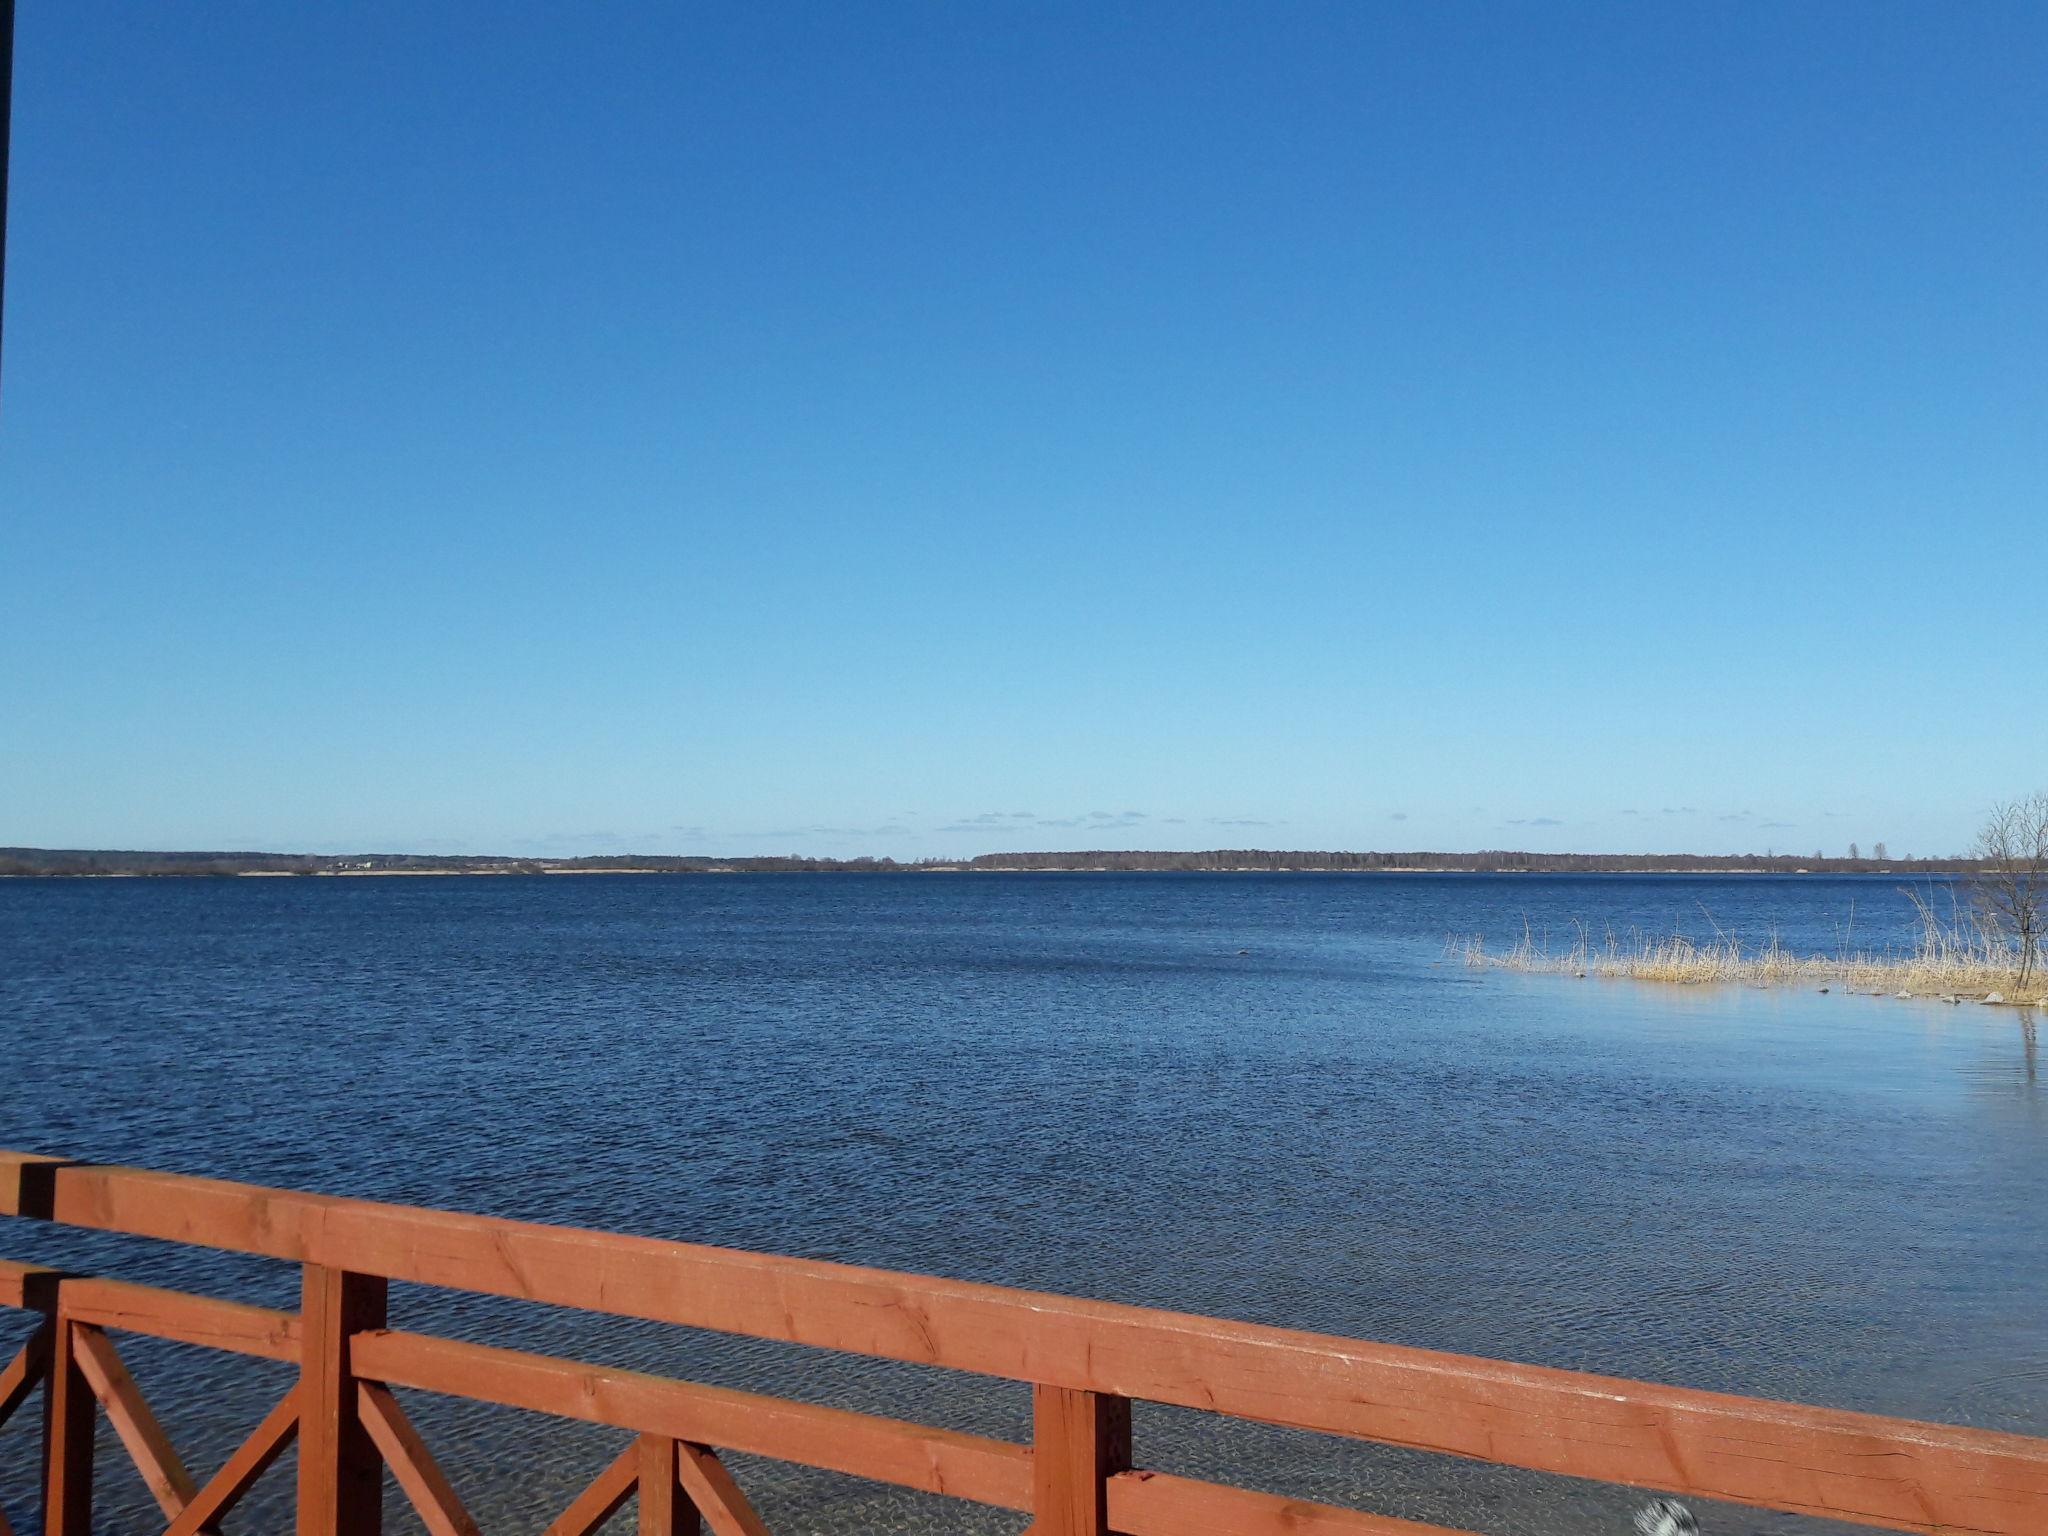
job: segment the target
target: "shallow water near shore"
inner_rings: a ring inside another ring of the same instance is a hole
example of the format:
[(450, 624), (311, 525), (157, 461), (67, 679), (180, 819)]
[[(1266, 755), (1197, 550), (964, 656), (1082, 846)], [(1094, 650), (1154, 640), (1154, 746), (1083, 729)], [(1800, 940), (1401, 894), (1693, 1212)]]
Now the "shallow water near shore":
[[(1786, 991), (1675, 988), (1470, 971), (1443, 953), (1447, 935), (1679, 930), (1827, 950), (1911, 943), (1912, 911), (1892, 880), (1758, 877), (795, 876), (0, 882), (0, 1145), (236, 1178), (960, 1276), (1445, 1349), (2038, 1434), (2048, 1433), (2048, 1226), (2037, 1192), (2048, 1132), (2031, 1011)], [(1627, 1531), (1628, 1493), (1140, 1406), (1139, 1461), (1489, 1533)], [(1021, 1438), (1029, 1411), (1021, 1386), (401, 1287), (393, 1317), (412, 1325)], [(413, 1396), (418, 1421), (487, 1531), (538, 1530), (608, 1458), (620, 1435)], [(1020, 1517), (740, 1458), (740, 1476), (777, 1532), (1020, 1530)], [(125, 1340), (123, 1350), (189, 1461), (212, 1467), (283, 1389), (278, 1368)], [(282, 1267), (0, 1220), (0, 1253), (289, 1305), (295, 1279)], [(99, 1484), (103, 1530), (143, 1530), (155, 1508), (108, 1441)], [(36, 1506), (24, 1424), (0, 1434), (0, 1503), (22, 1529)], [(228, 1525), (251, 1532), (284, 1524), (290, 1476), (280, 1467)], [(1814, 1531), (1816, 1523), (1716, 1508), (1709, 1532)]]

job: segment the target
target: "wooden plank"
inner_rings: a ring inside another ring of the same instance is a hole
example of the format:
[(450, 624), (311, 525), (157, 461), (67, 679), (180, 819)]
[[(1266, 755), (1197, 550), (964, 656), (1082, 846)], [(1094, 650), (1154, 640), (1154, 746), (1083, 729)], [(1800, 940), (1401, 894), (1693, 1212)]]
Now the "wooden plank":
[(480, 1536), (479, 1530), (451, 1483), (406, 1414), (384, 1385), (373, 1380), (358, 1380), (360, 1414), (364, 1426), (431, 1536)]
[(675, 1442), (676, 1477), (705, 1525), (717, 1536), (772, 1536), (717, 1454), (706, 1447), (686, 1442)]
[(638, 1501), (637, 1536), (700, 1536), (702, 1527), (694, 1507), (682, 1494), (676, 1471), (676, 1446), (668, 1437), (654, 1434), (640, 1435), (636, 1446)]
[(164, 1536), (196, 1536), (214, 1526), (292, 1443), (298, 1432), (298, 1390), (295, 1385), (243, 1442), (214, 1476), (204, 1485), (171, 1524)]
[(362, 1373), (396, 1384), (804, 1464), (934, 1493), (1020, 1510), (1032, 1508), (1030, 1458), (1025, 1448), (1005, 1441), (897, 1421), (881, 1417), (488, 1346), (404, 1332), (372, 1332), (357, 1336), (353, 1354)]
[(50, 1361), (44, 1384), (43, 1536), (90, 1536), (95, 1424), (94, 1397), (78, 1365), (74, 1328), (60, 1310), (54, 1319)]
[(0, 1307), (47, 1311), (54, 1307), (57, 1284), (63, 1283), (65, 1309), (78, 1321), (109, 1330), (130, 1332), (281, 1361), (297, 1361), (299, 1326), (296, 1314), (230, 1301), (115, 1280), (72, 1274), (42, 1266), (0, 1259)]
[(1110, 1528), (1120, 1536), (1467, 1536), (1471, 1533), (1320, 1503), (1147, 1471), (1124, 1472), (1107, 1480)]
[(310, 1195), (122, 1168), (30, 1163), (0, 1155), (0, 1208), (37, 1212), (67, 1223), (364, 1270), (395, 1278), (1212, 1410), (1233, 1416), (1553, 1472), (1913, 1531), (2032, 1536), (2048, 1526), (2048, 1441), (1785, 1404), (993, 1287), (655, 1240)]
[(168, 1520), (175, 1520), (193, 1499), (198, 1488), (109, 1338), (94, 1326), (73, 1322), (72, 1327), (77, 1364), (138, 1471)]
[(0, 1259), (0, 1306), (13, 1309), (48, 1311), (52, 1303), (55, 1283), (62, 1277), (63, 1272), (43, 1266)]
[(637, 1440), (625, 1448), (564, 1510), (544, 1531), (543, 1536), (588, 1536), (613, 1516), (634, 1493), (638, 1481), (640, 1448)]
[(387, 1307), (387, 1283), (381, 1278), (308, 1264), (302, 1277), (302, 1324), (296, 1536), (381, 1536), (383, 1462), (361, 1419), (349, 1342), (358, 1331), (383, 1325)]
[(1034, 1441), (1034, 1536), (1109, 1536), (1106, 1479), (1131, 1468), (1131, 1420), (1129, 1399), (1068, 1388), (1040, 1385), (1033, 1393)]
[(51, 1344), (51, 1324), (45, 1323), (37, 1328), (0, 1371), (0, 1427), (4, 1425), (41, 1380), (47, 1371)]
[(134, 1333), (295, 1364), (299, 1357), (300, 1324), (296, 1314), (236, 1302), (120, 1281), (73, 1275), (63, 1280), (64, 1307), (76, 1319), (101, 1328)]
[(69, 1160), (47, 1155), (0, 1150), (0, 1163), (6, 1166), (0, 1170), (0, 1215), (13, 1215), (56, 1220), (53, 1196), (53, 1175), (57, 1168), (67, 1165)]

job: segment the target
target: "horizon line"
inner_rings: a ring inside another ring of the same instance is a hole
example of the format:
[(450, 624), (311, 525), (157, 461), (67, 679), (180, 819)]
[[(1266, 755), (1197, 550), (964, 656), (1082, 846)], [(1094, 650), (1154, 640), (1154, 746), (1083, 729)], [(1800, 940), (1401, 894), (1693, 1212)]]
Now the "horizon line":
[(890, 864), (909, 867), (1001, 860), (1192, 858), (1215, 857), (1444, 860), (1507, 859), (1538, 861), (1569, 860), (1669, 860), (1724, 864), (1745, 861), (1774, 865), (1866, 865), (1887, 868), (1978, 863), (1967, 853), (1921, 855), (1796, 853), (1772, 850), (1717, 853), (1670, 850), (1606, 851), (1575, 849), (1545, 851), (1499, 847), (1457, 849), (1261, 847), (1247, 845), (1195, 847), (1016, 849), (965, 854), (906, 857), (883, 853), (826, 854), (791, 851), (776, 853), (627, 851), (572, 854), (518, 853), (467, 853), (366, 848), (334, 853), (284, 849), (186, 849), (96, 848), (0, 845), (0, 857), (65, 859), (236, 860), (251, 859), (331, 862), (353, 860), (402, 860), (419, 863), (586, 864), (618, 864), (636, 860), (671, 863), (794, 861), (825, 864)]

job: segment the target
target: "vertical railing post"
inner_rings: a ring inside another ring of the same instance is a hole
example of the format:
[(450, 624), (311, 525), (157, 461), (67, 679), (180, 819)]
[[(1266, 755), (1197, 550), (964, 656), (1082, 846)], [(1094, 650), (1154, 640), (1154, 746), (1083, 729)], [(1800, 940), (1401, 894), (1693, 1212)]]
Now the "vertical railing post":
[(388, 1285), (385, 1279), (311, 1264), (302, 1271), (300, 1419), (298, 1441), (297, 1536), (381, 1536), (382, 1461), (359, 1416), (357, 1389), (349, 1358), (349, 1339), (354, 1333), (385, 1326)]
[(58, 1300), (51, 1309), (52, 1345), (44, 1392), (43, 1536), (90, 1536), (96, 1403), (76, 1359), (74, 1325), (62, 1306), (60, 1283)]
[(699, 1536), (703, 1526), (694, 1503), (682, 1495), (677, 1469), (678, 1445), (672, 1437), (647, 1432), (638, 1439), (638, 1536)]
[(1040, 1384), (1034, 1387), (1034, 1522), (1031, 1536), (1108, 1536), (1107, 1479), (1131, 1467), (1131, 1424), (1129, 1399), (1114, 1395)]

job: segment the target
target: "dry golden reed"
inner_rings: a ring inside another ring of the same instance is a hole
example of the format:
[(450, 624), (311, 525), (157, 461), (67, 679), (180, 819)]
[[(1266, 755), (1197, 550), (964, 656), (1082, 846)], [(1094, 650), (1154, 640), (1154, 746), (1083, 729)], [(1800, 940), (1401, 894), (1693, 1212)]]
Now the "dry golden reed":
[(1608, 934), (1596, 944), (1582, 925), (1568, 948), (1558, 952), (1526, 930), (1514, 945), (1494, 951), (1479, 936), (1453, 942), (1452, 948), (1472, 967), (1689, 985), (1732, 984), (1755, 986), (1813, 984), (1887, 995), (1962, 998), (2048, 1005), (2048, 983), (2038, 971), (2023, 987), (2017, 950), (1960, 910), (1944, 921), (1920, 895), (1911, 892), (1922, 924), (1918, 942), (1909, 948), (1802, 955), (1773, 938), (1748, 946), (1725, 934), (1699, 941), (1682, 935)]

